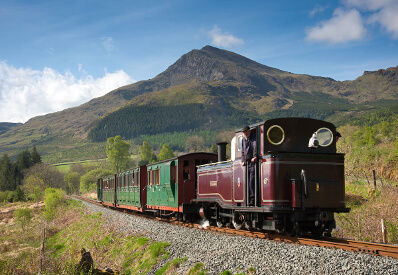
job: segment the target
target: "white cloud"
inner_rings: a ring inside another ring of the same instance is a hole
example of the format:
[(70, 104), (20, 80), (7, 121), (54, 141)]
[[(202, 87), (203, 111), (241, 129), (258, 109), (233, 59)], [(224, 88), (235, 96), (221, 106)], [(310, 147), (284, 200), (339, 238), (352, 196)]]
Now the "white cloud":
[(379, 23), (387, 32), (391, 34), (393, 39), (398, 39), (398, 2), (397, 4), (389, 6), (388, 8), (382, 8), (381, 10), (370, 16), (369, 21), (369, 22), (374, 23)]
[[(2, 111), (0, 114), (0, 121), (5, 122), (25, 122), (30, 118), (35, 116), (58, 111), (79, 105), (88, 101), (93, 98), (101, 96), (121, 86), (135, 82), (124, 71), (120, 70), (113, 73), (105, 73), (104, 77), (94, 79), (91, 75), (77, 78), (70, 72), (60, 73), (50, 68), (45, 68), (41, 71), (27, 68), (17, 68), (10, 66), (4, 62), (0, 62), (0, 108)], [(79, 70), (83, 70), (81, 65), (79, 65)]]
[(334, 11), (333, 17), (329, 20), (323, 21), (317, 26), (310, 28), (306, 30), (308, 39), (314, 41), (320, 41), (332, 43), (343, 43), (343, 42), (359, 40), (363, 39), (366, 33), (366, 31), (361, 15), (358, 11), (354, 9), (350, 10), (344, 10), (339, 8)]
[(342, 0), (342, 2), (345, 6), (355, 8), (366, 11), (375, 11), (380, 9), (389, 7), (395, 4), (397, 0)]
[(313, 17), (313, 16), (318, 13), (322, 13), (324, 11), (329, 8), (329, 5), (324, 6), (318, 5), (316, 5), (312, 11), (311, 11), (309, 15), (311, 16), (309, 17)]
[(102, 44), (106, 51), (108, 52), (112, 51), (114, 47), (113, 43), (113, 39), (112, 37), (108, 37), (106, 36), (101, 38)]
[(212, 30), (208, 32), (208, 33), (212, 39), (212, 44), (216, 46), (227, 47), (232, 46), (236, 46), (244, 44), (244, 41), (226, 32), (222, 32), (222, 31), (218, 26), (214, 26)]

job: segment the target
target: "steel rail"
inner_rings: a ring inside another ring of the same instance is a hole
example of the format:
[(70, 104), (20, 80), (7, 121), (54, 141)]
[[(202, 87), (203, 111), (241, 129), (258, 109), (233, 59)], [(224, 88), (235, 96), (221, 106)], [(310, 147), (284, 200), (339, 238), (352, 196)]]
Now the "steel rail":
[[(377, 256), (390, 257), (398, 259), (398, 246), (380, 243), (365, 242), (345, 239), (341, 239), (329, 237), (322, 237), (318, 239), (301, 237), (290, 237), (283, 235), (258, 231), (238, 230), (230, 228), (211, 226), (204, 227), (199, 224), (180, 221), (175, 219), (163, 219), (156, 217), (140, 214), (142, 213), (127, 211), (126, 209), (116, 208), (112, 208), (112, 209), (124, 212), (128, 214), (149, 219), (153, 219), (180, 226), (221, 233), (225, 234), (245, 236), (247, 237), (265, 239), (279, 242), (328, 248), (341, 249), (352, 252), (369, 254)], [(76, 196), (70, 196), (79, 199), (101, 206), (104, 206), (99, 202), (92, 199)]]

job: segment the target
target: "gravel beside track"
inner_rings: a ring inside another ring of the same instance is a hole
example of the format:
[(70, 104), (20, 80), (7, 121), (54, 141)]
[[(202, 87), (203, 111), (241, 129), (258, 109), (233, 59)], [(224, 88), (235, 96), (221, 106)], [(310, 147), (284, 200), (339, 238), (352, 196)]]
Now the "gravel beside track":
[(246, 273), (251, 267), (256, 270), (255, 274), (390, 274), (398, 274), (398, 260), (390, 258), (350, 252), (338, 249), (332, 249), (281, 243), (260, 239), (254, 239), (246, 237), (229, 235), (202, 230), (177, 226), (161, 222), (128, 215), (102, 207), (83, 202), (89, 212), (101, 212), (109, 224), (116, 224), (121, 233), (139, 233), (154, 241), (169, 242), (170, 258), (159, 264), (158, 269), (167, 261), (176, 258), (188, 258), (177, 270), (177, 274), (185, 274), (197, 263), (205, 263), (204, 269), (208, 270), (208, 274), (217, 274), (223, 271), (228, 270), (234, 273)]

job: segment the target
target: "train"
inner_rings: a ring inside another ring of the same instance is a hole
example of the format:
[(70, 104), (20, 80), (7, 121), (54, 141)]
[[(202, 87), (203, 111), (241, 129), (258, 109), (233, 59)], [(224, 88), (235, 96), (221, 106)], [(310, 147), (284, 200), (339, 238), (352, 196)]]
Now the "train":
[(227, 141), (218, 143), (218, 154), (202, 152), (183, 154), (173, 158), (153, 163), (99, 179), (97, 186), (97, 199), (105, 206), (127, 209), (166, 218), (174, 218), (185, 221), (192, 222), (205, 219), (216, 226), (279, 233), (291, 236), (311, 235), (316, 236), (330, 236), (336, 225), (334, 213), (345, 213), (350, 211), (345, 204), (344, 154), (336, 152), (337, 133), (336, 128), (331, 122), (308, 118), (289, 117), (272, 119), (249, 125), (250, 134), (256, 139), (256, 159), (254, 164), (254, 202), (249, 204), (249, 187), (248, 168), (242, 164), (242, 148), (244, 137), (243, 128), (237, 130), (230, 143), (230, 159), (226, 158)]

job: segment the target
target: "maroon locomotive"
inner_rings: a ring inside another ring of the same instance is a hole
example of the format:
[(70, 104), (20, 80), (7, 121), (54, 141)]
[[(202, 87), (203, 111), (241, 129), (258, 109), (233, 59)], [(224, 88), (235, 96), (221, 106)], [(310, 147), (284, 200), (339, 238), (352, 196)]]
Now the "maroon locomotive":
[(200, 212), (201, 216), (217, 223), (219, 227), (231, 224), (238, 229), (243, 227), (269, 231), (283, 232), (289, 235), (311, 234), (317, 236), (322, 234), (329, 235), (335, 226), (334, 213), (350, 211), (345, 206), (344, 155), (336, 152), (336, 127), (331, 123), (324, 121), (306, 118), (278, 118), (255, 124), (250, 126), (251, 135), (255, 135), (257, 146), (257, 160), (255, 164), (255, 198), (254, 205), (249, 205), (248, 184), (248, 175), (246, 167), (242, 165), (242, 141), (244, 137), (242, 130), (237, 131), (231, 143), (231, 160), (218, 160), (220, 162), (198, 166), (197, 175), (197, 192), (196, 197), (192, 202), (201, 205)]

